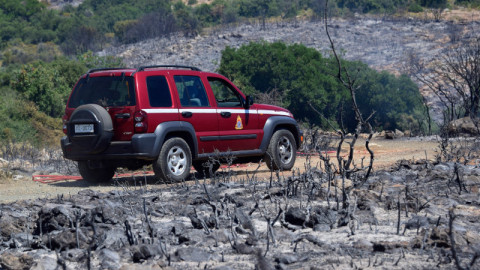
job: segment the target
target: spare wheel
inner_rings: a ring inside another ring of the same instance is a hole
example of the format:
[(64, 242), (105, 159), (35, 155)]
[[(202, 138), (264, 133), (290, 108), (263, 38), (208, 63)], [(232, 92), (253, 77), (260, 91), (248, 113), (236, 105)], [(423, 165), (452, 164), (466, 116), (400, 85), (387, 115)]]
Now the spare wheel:
[(68, 125), (68, 136), (75, 151), (87, 154), (95, 154), (100, 153), (107, 149), (114, 133), (112, 120), (106, 109), (99, 105), (95, 104), (85, 104), (87, 105), (82, 105), (75, 109), (70, 118)]

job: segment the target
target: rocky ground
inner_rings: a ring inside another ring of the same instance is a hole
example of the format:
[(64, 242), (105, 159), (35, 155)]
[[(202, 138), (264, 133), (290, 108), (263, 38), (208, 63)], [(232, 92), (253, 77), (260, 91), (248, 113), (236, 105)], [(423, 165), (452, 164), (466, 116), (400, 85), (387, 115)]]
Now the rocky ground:
[[(207, 71), (215, 71), (218, 66), (222, 52), (227, 46), (237, 48), (250, 42), (265, 41), (269, 42), (282, 41), (290, 44), (297, 43), (314, 48), (327, 55), (331, 53), (323, 22), (322, 20), (297, 20), (269, 23), (264, 30), (261, 24), (252, 22), (207, 29), (195, 37), (186, 37), (181, 34), (173, 35), (168, 37), (151, 39), (136, 43), (105, 49), (101, 54), (122, 57), (127, 66), (137, 67), (141, 65), (166, 64), (193, 65)], [(456, 22), (450, 21), (442, 21), (438, 22), (404, 17), (395, 18), (389, 17), (357, 17), (349, 19), (332, 18), (329, 23), (332, 37), (338, 48), (343, 50), (345, 58), (351, 60), (360, 60), (379, 70), (387, 70), (400, 74), (410, 54), (418, 55), (422, 59), (431, 59), (439, 52), (462, 38), (478, 35), (479, 20), (472, 20)]]
[(49, 8), (54, 9), (61, 10), (66, 7), (69, 6), (77, 7), (84, 1), (82, 0), (39, 0), (42, 2), (46, 3)]
[[(479, 262), (472, 262), (474, 255), (480, 251), (480, 167), (449, 162), (441, 163), (419, 159), (399, 162), (387, 169), (377, 169), (363, 186), (351, 189), (348, 207), (343, 208), (339, 181), (330, 181), (319, 162), (310, 162), (306, 159), (304, 171), (261, 177), (255, 167), (243, 173), (225, 168), (215, 179), (193, 179), (187, 183), (168, 184), (158, 187), (142, 183), (154, 181), (151, 176), (138, 176), (135, 186), (129, 177), (119, 178), (115, 181), (117, 188), (104, 193), (85, 188), (77, 194), (64, 194), (51, 199), (43, 198), (0, 204), (0, 266), (4, 269), (172, 269), (360, 269), (457, 269), (455, 257), (462, 268), (480, 269)], [(344, 185), (349, 188), (353, 182), (346, 180)]]

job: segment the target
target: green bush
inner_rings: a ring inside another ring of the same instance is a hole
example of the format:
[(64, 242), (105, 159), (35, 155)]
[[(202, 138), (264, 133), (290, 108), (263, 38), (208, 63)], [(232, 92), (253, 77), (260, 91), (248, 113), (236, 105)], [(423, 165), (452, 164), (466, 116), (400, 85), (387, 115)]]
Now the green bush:
[(338, 7), (342, 8), (346, 8), (354, 12), (358, 12), (367, 13), (371, 12), (375, 13), (386, 12), (395, 12), (399, 8), (404, 7), (410, 2), (407, 0), (338, 0)]
[(0, 48), (4, 48), (9, 41), (18, 38), (27, 43), (38, 43), (42, 42), (55, 41), (57, 36), (55, 31), (61, 21), (61, 19), (57, 11), (46, 9), (46, 5), (36, 0), (16, 1), (18, 0), (2, 0), (0, 3)]
[(59, 140), (62, 135), (61, 126), (62, 124), (61, 119), (50, 117), (43, 113), (38, 111), (34, 103), (28, 101), (11, 89), (7, 87), (0, 88), (0, 141), (27, 141), (33, 144), (41, 144), (58, 145)]
[[(378, 72), (368, 67), (366, 64), (358, 62), (349, 62), (347, 65), (352, 74), (356, 74), (356, 78), (358, 87), (356, 94), (357, 102), (363, 114), (367, 116), (373, 112), (375, 112), (373, 120), (374, 126), (383, 130), (388, 130), (401, 129), (399, 130), (411, 129), (415, 126), (420, 126), (423, 120), (422, 99), (418, 87), (408, 76), (404, 75), (397, 77), (387, 72)], [(346, 114), (348, 116), (346, 120), (348, 126), (352, 126), (355, 124), (353, 112), (349, 109)], [(414, 124), (406, 124), (405, 120), (409, 117), (417, 122)]]
[[(355, 118), (351, 109), (349, 93), (338, 81), (333, 75), (338, 69), (336, 62), (331, 58), (324, 58), (317, 50), (296, 44), (288, 46), (281, 42), (271, 43), (262, 42), (245, 45), (237, 49), (227, 48), (223, 51), (219, 71), (228, 77), (247, 94), (260, 95), (267, 93), (274, 93), (278, 97), (271, 97), (272, 103), (281, 99), (281, 105), (287, 107), (295, 116), (299, 120), (325, 128), (329, 128), (324, 118), (320, 117), (315, 111), (310, 108), (309, 103), (313, 105), (325, 118), (331, 120), (337, 127), (344, 123), (349, 131), (353, 131), (356, 125)], [(397, 77), (386, 72), (378, 72), (359, 62), (351, 62), (342, 60), (342, 64), (356, 77), (358, 89), (356, 95), (357, 102), (363, 114), (367, 116), (376, 111), (372, 123), (379, 129), (402, 129), (413, 125), (404, 120), (411, 115), (414, 119), (421, 119), (416, 112), (422, 112), (422, 106), (421, 97), (417, 86), (406, 76)], [(415, 126), (421, 126), (420, 120), (418, 120)]]
[(410, 12), (417, 13), (423, 12), (423, 8), (417, 3), (412, 3), (408, 8), (409, 13)]
[(36, 62), (38, 63), (24, 65), (21, 70), (16, 73), (16, 78), (11, 87), (23, 95), (26, 99), (32, 101), (38, 106), (39, 110), (53, 117), (60, 117), (62, 114), (64, 109), (66, 96), (69, 90), (68, 86), (64, 78), (59, 76), (58, 71), (52, 68), (48, 67), (42, 62)]
[(455, 3), (455, 4), (465, 6), (467, 7), (478, 8), (480, 7), (480, 0), (456, 0)]
[(433, 8), (446, 8), (448, 5), (448, 0), (418, 0), (419, 4), (424, 7)]

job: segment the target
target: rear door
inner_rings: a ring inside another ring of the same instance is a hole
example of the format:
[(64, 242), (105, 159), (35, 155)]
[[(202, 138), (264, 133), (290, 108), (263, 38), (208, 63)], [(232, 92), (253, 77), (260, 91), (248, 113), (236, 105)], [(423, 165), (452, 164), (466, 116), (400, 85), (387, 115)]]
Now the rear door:
[(174, 90), (174, 83), (169, 83), (167, 71), (150, 71), (148, 72), (141, 72), (137, 73), (138, 78), (139, 88), (143, 89), (147, 89), (147, 91), (143, 91), (139, 93), (141, 103), (140, 108), (147, 113), (148, 123), (148, 132), (153, 133), (156, 129), (158, 125), (166, 122), (179, 120), (179, 115), (178, 105), (175, 100)]
[(132, 76), (127, 78), (130, 78), (126, 80), (119, 77), (113, 77), (117, 80), (112, 80), (109, 91), (112, 99), (107, 106), (107, 110), (111, 116), (114, 128), (114, 134), (113, 141), (130, 141), (134, 133), (134, 115), (136, 108), (135, 94)]
[(179, 113), (180, 121), (184, 121), (190, 123), (195, 129), (198, 146), (198, 154), (211, 153), (215, 151), (216, 147), (215, 141), (218, 134), (218, 123), (216, 115), (216, 110), (212, 106), (207, 94), (205, 87), (200, 77), (193, 75), (181, 73), (173, 76), (180, 103), (180, 108)]

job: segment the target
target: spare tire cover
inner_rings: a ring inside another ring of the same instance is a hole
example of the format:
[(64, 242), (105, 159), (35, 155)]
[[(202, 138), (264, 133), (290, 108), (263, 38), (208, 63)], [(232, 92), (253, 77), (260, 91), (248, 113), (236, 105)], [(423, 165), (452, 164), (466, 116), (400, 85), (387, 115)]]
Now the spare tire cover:
[[(105, 151), (109, 145), (114, 133), (112, 120), (108, 112), (102, 106), (95, 104), (85, 104), (87, 105), (82, 105), (75, 109), (70, 118), (67, 129), (68, 129), (68, 136), (72, 144), (72, 151), (79, 153), (90, 154), (96, 154)], [(92, 126), (94, 130), (90, 130)]]

